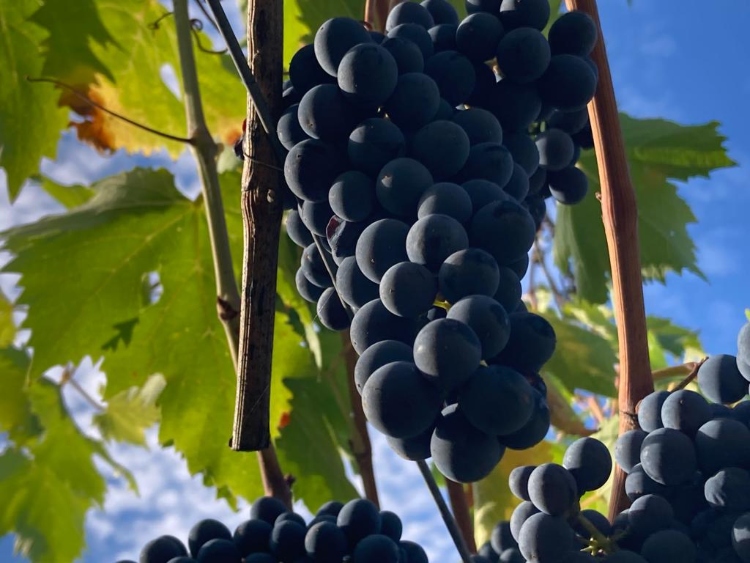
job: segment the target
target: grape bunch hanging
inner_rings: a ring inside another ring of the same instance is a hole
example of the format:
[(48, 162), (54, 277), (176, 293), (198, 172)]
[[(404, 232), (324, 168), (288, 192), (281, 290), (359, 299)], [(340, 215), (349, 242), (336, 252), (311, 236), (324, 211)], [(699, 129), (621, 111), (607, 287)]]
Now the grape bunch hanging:
[(527, 311), (521, 299), (521, 280), (529, 267), (529, 253), (546, 214), (548, 198), (569, 205), (581, 201), (588, 190), (586, 175), (575, 166), (581, 150), (592, 145), (586, 106), (595, 92), (598, 74), (589, 56), (598, 35), (594, 22), (585, 13), (567, 12), (550, 27), (549, 40), (541, 33), (551, 17), (548, 0), (467, 1), (468, 15), (462, 22), (446, 0), (399, 3), (388, 15), (385, 34), (368, 30), (357, 20), (340, 17), (327, 20), (316, 32), (313, 44), (302, 47), (292, 58), (284, 98), (286, 108), (276, 130), (288, 153), (284, 165), (285, 180), (299, 204), (286, 217), (286, 232), (303, 250), (295, 281), (301, 297), (317, 304), (318, 321), (331, 330), (350, 330), (351, 343), (359, 356), (354, 375), (368, 421), (386, 436), (394, 451), (411, 461), (432, 458), (439, 471), (452, 480), (471, 483), (488, 475), (508, 449), (528, 449), (545, 438), (550, 422), (545, 385), (538, 373), (555, 349), (555, 333), (546, 319)]
[(750, 322), (738, 333), (738, 355), (720, 354), (711, 357), (697, 368), (697, 381), (701, 394), (685, 388), (655, 392), (642, 399), (636, 411), (640, 428), (620, 435), (615, 445), (614, 459), (626, 474), (625, 491), (632, 504), (611, 522), (603, 514), (591, 509), (580, 510), (579, 497), (602, 486), (611, 474), (612, 460), (605, 445), (591, 438), (579, 439), (568, 448), (561, 464), (516, 467), (509, 476), (510, 490), (522, 501), (515, 509), (509, 522), (500, 522), (493, 531), (491, 539), (478, 553), (490, 563), (727, 563), (750, 563), (750, 402), (747, 398), (750, 379)]
[[(144, 544), (139, 556), (139, 563), (342, 563), (346, 561), (353, 563), (429, 563), (423, 548), (417, 543), (402, 539), (403, 524), (398, 515), (389, 511), (381, 511), (367, 499), (356, 499), (345, 503), (330, 501), (321, 506), (311, 521), (307, 522), (299, 514), (289, 511), (281, 501), (272, 497), (260, 497), (250, 507), (250, 518), (242, 523), (232, 532), (221, 522), (214, 519), (205, 519), (198, 522), (191, 528), (186, 543), (173, 535), (162, 535)], [(132, 561), (120, 561), (116, 563), (136, 563)]]

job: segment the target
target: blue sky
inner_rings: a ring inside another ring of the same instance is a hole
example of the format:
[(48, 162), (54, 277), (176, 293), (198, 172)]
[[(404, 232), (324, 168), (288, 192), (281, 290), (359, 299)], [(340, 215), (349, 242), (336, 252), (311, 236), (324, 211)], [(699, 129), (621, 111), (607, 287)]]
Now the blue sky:
[[(634, 0), (629, 8), (625, 0), (601, 0), (600, 10), (620, 108), (637, 117), (661, 117), (692, 125), (717, 119), (728, 142), (729, 153), (739, 166), (680, 186), (680, 193), (687, 199), (699, 221), (689, 229), (698, 247), (700, 265), (710, 280), (710, 285), (691, 275), (669, 275), (667, 287), (654, 283), (645, 288), (647, 312), (671, 318), (682, 325), (699, 330), (708, 353), (735, 353), (737, 331), (744, 321), (744, 309), (750, 307), (750, 266), (750, 226), (746, 218), (750, 209), (750, 113), (746, 101), (750, 96), (750, 75), (743, 71), (750, 52), (750, 5), (742, 0), (716, 0), (710, 3), (680, 0)], [(232, 525), (242, 520), (246, 512), (235, 514), (222, 502), (214, 500), (212, 491), (201, 486), (199, 478), (191, 478), (182, 462), (173, 453), (153, 447), (151, 452), (123, 446), (116, 449), (115, 455), (134, 470), (142, 490), (141, 498), (135, 497), (115, 478), (104, 511), (92, 511), (87, 523), (88, 552), (81, 562), (104, 563), (126, 556), (136, 559), (139, 546), (155, 535), (170, 532), (184, 538), (191, 524), (203, 517), (217, 517)], [(379, 436), (373, 434), (378, 479), (383, 507), (398, 512), (406, 522), (405, 537), (422, 543), (429, 550), (432, 562), (445, 563), (458, 561), (414, 466), (397, 459)], [(46, 172), (61, 180), (86, 182), (134, 165), (133, 158), (100, 159), (91, 149), (79, 147), (68, 134), (61, 143), (57, 162), (44, 164)], [(50, 210), (50, 201), (34, 189), (27, 190), (13, 207), (8, 205), (4, 187), (0, 186), (0, 229)], [(176, 164), (161, 157), (160, 163), (176, 172), (180, 187), (191, 193), (197, 190), (192, 159), (185, 154)], [(103, 375), (84, 365), (81, 384), (94, 393)], [(11, 555), (12, 538), (0, 538), (0, 563), (25, 561)], [(78, 396), (70, 396), (69, 405), (84, 424), (92, 416)], [(7, 277), (0, 281), (6, 290), (15, 282)], [(154, 432), (150, 434), (150, 444), (155, 444)], [(4, 174), (0, 171), (0, 184), (4, 185)]]

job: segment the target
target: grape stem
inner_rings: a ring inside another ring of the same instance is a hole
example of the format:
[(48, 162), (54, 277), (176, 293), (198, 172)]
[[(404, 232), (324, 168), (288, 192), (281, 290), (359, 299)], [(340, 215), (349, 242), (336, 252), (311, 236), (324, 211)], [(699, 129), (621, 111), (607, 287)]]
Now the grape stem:
[(697, 378), (698, 373), (699, 369), (708, 359), (708, 357), (703, 357), (699, 362), (693, 362), (692, 370), (672, 391), (680, 390), (685, 388), (693, 381)]
[(423, 459), (415, 462), (416, 463), (439, 510), (441, 516), (449, 532), (463, 563), (472, 563), (471, 554), (466, 544), (456, 521), (451, 513), (433, 476), (427, 464)]
[[(565, 0), (568, 10), (579, 10), (589, 15), (597, 26), (598, 38), (591, 56), (600, 74), (594, 98), (588, 105), (588, 109), (598, 166), (601, 194), (602, 215), (612, 273), (612, 290), (611, 295), (618, 334), (620, 373), (618, 393), (618, 405), (620, 413), (634, 413), (638, 402), (653, 391), (647, 334), (638, 233), (638, 215), (635, 194), (631, 181), (614, 91), (596, 0)], [(611, 520), (630, 504), (624, 488), (625, 474), (616, 466), (609, 506), (609, 516)], [(637, 421), (631, 416), (621, 416), (619, 422), (619, 434), (637, 428)]]
[(467, 499), (465, 488), (463, 484), (446, 479), (446, 485), (451, 508), (456, 521), (457, 525), (468, 548), (471, 553), (477, 552), (471, 515)]
[(591, 539), (594, 547), (597, 551), (601, 550), (608, 554), (616, 550), (616, 546), (612, 540), (603, 534), (580, 512), (578, 512), (575, 518), (591, 536)]
[(697, 362), (686, 362), (686, 363), (657, 370), (652, 372), (652, 377), (654, 380), (661, 379), (665, 379), (680, 376), (687, 376), (692, 372)]

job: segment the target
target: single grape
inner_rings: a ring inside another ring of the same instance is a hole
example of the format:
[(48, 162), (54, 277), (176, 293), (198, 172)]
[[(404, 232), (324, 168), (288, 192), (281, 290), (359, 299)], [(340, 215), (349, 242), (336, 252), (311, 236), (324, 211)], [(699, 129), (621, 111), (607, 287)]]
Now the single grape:
[(355, 499), (346, 503), (340, 511), (337, 517), (337, 524), (348, 540), (349, 550), (354, 549), (357, 544), (366, 537), (380, 532), (381, 524), (380, 512), (376, 506), (370, 501), (366, 499)]
[(440, 472), (451, 480), (462, 483), (475, 482), (487, 476), (494, 468), (501, 459), (505, 449), (494, 437), (483, 432), (472, 426), (455, 404), (444, 409), (439, 419), (431, 441), (431, 450), (433, 461)]
[(440, 214), (452, 217), (461, 223), (466, 223), (470, 218), (472, 214), (472, 202), (470, 197), (466, 190), (460, 185), (449, 182), (440, 182), (432, 186), (425, 191), (420, 199), (418, 204), (417, 215), (420, 219), (432, 214)]
[(546, 319), (534, 313), (526, 312), (522, 313), (513, 313), (509, 316), (511, 328), (509, 341), (498, 356), (492, 361), (513, 367), (522, 372), (538, 372), (542, 367), (553, 355), (556, 343), (556, 336), (553, 328)]
[(434, 80), (438, 86), (441, 95), (451, 106), (457, 106), (466, 102), (474, 89), (476, 80), (476, 74), (472, 61), (462, 54), (454, 50), (444, 50), (434, 54), (425, 61), (424, 72)]
[(267, 551), (269, 541), (273, 526), (264, 520), (258, 519), (250, 519), (238, 525), (233, 534), (233, 541), (241, 556), (245, 557), (252, 553)]
[(530, 27), (540, 31), (546, 27), (550, 16), (550, 5), (548, 0), (502, 0), (500, 11), (500, 19), (506, 29), (513, 29), (521, 27)]
[(409, 261), (425, 266), (429, 270), (437, 273), (440, 267), (447, 258), (454, 253), (469, 247), (469, 240), (465, 229), (460, 223), (450, 216), (438, 214), (433, 214), (417, 220), (409, 230), (406, 240), (406, 250)]
[(401, 24), (407, 23), (416, 24), (428, 29), (435, 25), (435, 21), (430, 11), (425, 6), (411, 2), (404, 2), (397, 5), (391, 9), (387, 17), (385, 27), (386, 33)]
[(304, 131), (300, 125), (298, 117), (298, 112), (299, 104), (296, 103), (291, 105), (283, 112), (278, 121), (276, 130), (280, 142), (287, 150), (291, 150), (295, 145), (305, 140), (310, 138)]
[(188, 551), (182, 542), (176, 537), (169, 535), (162, 535), (150, 541), (144, 545), (139, 556), (140, 563), (163, 563), (168, 561), (173, 558), (188, 555)]
[(580, 57), (568, 54), (560, 54), (553, 56), (547, 69), (537, 83), (539, 95), (543, 101), (562, 111), (576, 111), (582, 109), (593, 97), (596, 88), (597, 80), (596, 74), (589, 64)]
[(201, 547), (210, 540), (215, 539), (219, 539), (232, 540), (232, 535), (228, 528), (222, 523), (214, 519), (205, 519), (196, 523), (189, 532), (188, 539), (188, 547), (192, 557), (196, 557)]
[(433, 49), (435, 54), (446, 51), (456, 51), (457, 47), (456, 42), (456, 36), (457, 24), (439, 24), (430, 28), (428, 32), (433, 43)]
[(669, 486), (685, 484), (692, 478), (697, 468), (696, 451), (690, 438), (679, 431), (671, 428), (662, 428), (652, 432), (644, 439), (641, 450), (641, 463), (646, 474), (657, 482)]
[(534, 409), (534, 391), (523, 376), (514, 370), (501, 366), (481, 367), (459, 391), (458, 406), (471, 424), (486, 433), (492, 435), (510, 434), (519, 430), (530, 420)]
[(372, 43), (355, 45), (344, 56), (339, 65), (337, 73), (338, 86), (345, 98), (358, 107), (375, 109), (381, 106), (391, 95), (395, 89), (399, 75), (396, 60), (388, 50), (379, 45)]
[(562, 516), (572, 509), (578, 498), (578, 491), (575, 480), (572, 474), (562, 466), (552, 463), (545, 463), (534, 469), (530, 475), (527, 486), (530, 500), (537, 508), (546, 514), (553, 516)]
[(399, 76), (396, 88), (391, 96), (384, 105), (385, 110), (393, 123), (400, 127), (413, 130), (421, 128), (432, 120), (439, 109), (441, 97), (438, 86), (433, 79), (424, 74), (416, 72), (409, 72)]
[(685, 389), (673, 391), (665, 400), (661, 410), (661, 417), (665, 428), (671, 428), (676, 429), (692, 437), (702, 425), (711, 419), (711, 410), (706, 400), (699, 394), (693, 391)]
[(387, 364), (375, 371), (366, 381), (362, 390), (362, 406), (368, 421), (383, 434), (396, 438), (407, 438), (414, 437), (432, 426), (440, 412), (442, 404), (442, 398), (438, 389), (425, 378), (413, 363), (400, 361)]
[(315, 49), (313, 44), (309, 44), (302, 47), (296, 51), (291, 60), (289, 66), (289, 79), (295, 90), (302, 95), (317, 85), (325, 83), (331, 83), (333, 80), (332, 76), (325, 72), (318, 62), (315, 53)]
[(565, 519), (543, 513), (539, 513), (530, 516), (521, 527), (518, 540), (521, 553), (528, 560), (540, 563), (562, 563), (574, 548), (574, 534), (572, 529)]
[(460, 386), (475, 372), (481, 361), (481, 344), (473, 330), (465, 324), (459, 321), (445, 318), (430, 322), (419, 331), (414, 342), (414, 358), (416, 365), (423, 374), (437, 383), (440, 388), (446, 391), (450, 391)]
[(503, 26), (495, 15), (479, 11), (464, 18), (457, 28), (456, 39), (458, 50), (474, 62), (480, 63), (492, 59), (495, 55), (496, 48), (504, 33)]
[(376, 206), (375, 187), (374, 181), (364, 173), (356, 170), (350, 170), (338, 176), (331, 187), (328, 196), (328, 202), (333, 213), (345, 220), (355, 222), (364, 220), (372, 213)]
[(398, 76), (408, 73), (423, 73), (425, 61), (421, 50), (415, 43), (408, 39), (400, 37), (388, 37), (382, 42), (381, 47), (387, 50), (393, 57), (397, 65)]
[(748, 392), (748, 383), (739, 370), (736, 356), (721, 354), (709, 357), (699, 368), (697, 377), (700, 390), (708, 399), (717, 403), (730, 404), (740, 401)]
[(316, 139), (309, 139), (296, 144), (287, 154), (284, 165), (284, 173), (285, 179), (292, 193), (299, 198), (308, 201), (318, 202), (327, 200), (329, 190), (336, 177), (343, 171), (344, 165), (342, 155), (332, 145)]
[(477, 107), (470, 108), (456, 112), (452, 118), (453, 122), (459, 125), (466, 133), (472, 146), (478, 144), (486, 142), (497, 143), (503, 143), (503, 132), (502, 127), (496, 117), (490, 111)]
[(637, 406), (638, 423), (642, 430), (646, 432), (651, 432), (664, 427), (661, 416), (662, 406), (669, 395), (669, 391), (654, 391), (642, 399)]
[(372, 42), (370, 35), (364, 26), (359, 22), (353, 19), (344, 17), (335, 17), (324, 22), (316, 32), (314, 40), (314, 51), (318, 62), (323, 70), (332, 77), (336, 77), (339, 64), (349, 50), (359, 44)]
[(418, 203), (423, 194), (434, 182), (430, 171), (423, 163), (411, 158), (397, 158), (387, 163), (379, 172), (375, 186), (377, 198), (381, 205), (388, 211), (401, 217), (410, 218), (416, 215)]
[(402, 262), (389, 268), (383, 276), (379, 286), (379, 293), (381, 301), (390, 312), (398, 316), (415, 318), (425, 313), (433, 306), (437, 293), (437, 281), (435, 275), (422, 265), (411, 262)]
[[(453, 304), (447, 315), (447, 318), (461, 321), (470, 327), (478, 337), (482, 348), (482, 360), (488, 360), (498, 355), (506, 345), (510, 337), (510, 322), (506, 309), (491, 297), (484, 295), (470, 295)], [(503, 432), (494, 432), (498, 434), (507, 434), (515, 430), (507, 430)]]
[(470, 154), (469, 138), (463, 129), (454, 122), (446, 120), (437, 120), (425, 125), (414, 134), (409, 143), (409, 153), (412, 158), (423, 164), (435, 179), (442, 180), (453, 176), (461, 170), (467, 162)]
[(522, 450), (530, 448), (539, 443), (544, 439), (550, 427), (550, 411), (545, 398), (541, 393), (535, 390), (534, 397), (535, 401), (534, 406), (534, 410), (528, 422), (519, 430), (511, 434), (498, 436), (498, 438), (501, 444), (511, 449), (518, 450)]
[(615, 460), (625, 473), (630, 473), (635, 465), (640, 463), (640, 452), (643, 441), (648, 433), (640, 429), (635, 429), (626, 432), (620, 435), (615, 443), (614, 456)]
[(736, 467), (727, 467), (720, 470), (714, 475), (707, 479), (704, 486), (704, 495), (708, 504), (714, 508), (739, 513), (750, 511), (750, 473), (744, 469)]
[(322, 563), (338, 563), (346, 554), (348, 550), (347, 539), (343, 531), (333, 522), (322, 521), (313, 525), (307, 530), (304, 541), (305, 551), (314, 561)]
[(489, 253), (477, 248), (468, 248), (456, 252), (447, 257), (440, 267), (438, 274), (438, 281), (440, 293), (449, 303), (456, 303), (461, 299), (470, 295), (480, 295), (493, 296), (498, 290), (500, 279), (500, 269), (495, 260)]
[(384, 340), (373, 345), (366, 349), (363, 354), (359, 357), (355, 365), (354, 374), (355, 383), (357, 390), (361, 393), (365, 383), (374, 372), (381, 367), (391, 363), (400, 361), (409, 362), (413, 362), (413, 356), (412, 347), (408, 346), (402, 342), (391, 340)]
[(512, 494), (521, 500), (530, 501), (530, 497), (528, 491), (528, 481), (531, 474), (537, 466), (531, 465), (527, 465), (523, 466), (518, 466), (512, 469), (509, 475), (509, 487)]
[(634, 535), (645, 537), (659, 530), (670, 528), (674, 516), (672, 507), (667, 500), (660, 496), (653, 494), (647, 494), (635, 500), (628, 511), (628, 520), (630, 529)]
[(381, 219), (368, 226), (362, 233), (356, 245), (356, 262), (363, 274), (372, 282), (379, 283), (382, 277), (391, 266), (408, 260), (406, 249), (406, 242), (410, 227), (405, 223), (395, 219)]
[(588, 14), (582, 11), (574, 10), (561, 15), (551, 26), (549, 32), (549, 44), (554, 55), (564, 54), (577, 55), (582, 57), (590, 54), (593, 49), (598, 37), (597, 25)]
[(599, 440), (589, 437), (583, 437), (572, 443), (566, 450), (562, 464), (574, 477), (580, 493), (597, 490), (606, 483), (612, 470), (612, 460), (608, 448)]
[(498, 65), (505, 79), (524, 84), (533, 82), (542, 76), (550, 62), (551, 57), (550, 46), (545, 37), (540, 31), (530, 27), (522, 27), (507, 32), (498, 44), (496, 53)]
[[(232, 541), (225, 539), (212, 539), (203, 544), (195, 558), (198, 563), (242, 563), (243, 558), (235, 545)], [(305, 529), (300, 527), (303, 531)]]
[(413, 344), (417, 328), (414, 320), (396, 316), (389, 312), (379, 299), (375, 299), (357, 310), (352, 321), (350, 329), (350, 337), (352, 345), (357, 353), (361, 355), (369, 347), (383, 340), (396, 340), (409, 345)]
[(341, 331), (347, 329), (350, 325), (351, 321), (350, 314), (344, 306), (339, 296), (334, 288), (331, 287), (324, 290), (317, 303), (316, 311), (317, 317), (323, 326), (333, 331)]

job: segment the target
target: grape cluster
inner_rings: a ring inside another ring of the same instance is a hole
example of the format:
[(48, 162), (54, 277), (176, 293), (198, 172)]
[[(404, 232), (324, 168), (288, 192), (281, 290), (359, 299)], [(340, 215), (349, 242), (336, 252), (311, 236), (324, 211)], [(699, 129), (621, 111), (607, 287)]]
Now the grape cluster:
[(301, 206), (287, 214), (286, 231), (303, 250), (295, 281), (301, 297), (316, 304), (319, 323), (332, 330), (350, 329), (351, 342), (359, 356), (355, 377), (368, 421), (387, 436), (392, 448), (408, 460), (432, 459), (446, 478), (469, 483), (488, 475), (508, 448), (527, 449), (543, 439), (550, 425), (545, 389), (538, 372), (554, 351), (556, 334), (545, 319), (527, 311), (521, 299), (521, 282), (529, 264), (529, 252), (546, 211), (546, 197), (569, 205), (580, 201), (588, 190), (585, 174), (575, 167), (582, 146), (591, 147), (586, 106), (594, 94), (598, 74), (589, 56), (598, 33), (588, 15), (574, 11), (561, 16), (550, 28), (549, 41), (541, 33), (551, 16), (548, 0), (468, 1), (469, 15), (462, 22), (446, 0), (399, 3), (388, 15), (385, 35), (368, 30), (350, 18), (330, 18), (316, 32), (313, 44), (302, 47), (292, 58), (284, 97), (288, 106), (278, 123), (278, 137), (289, 151), (284, 166), (285, 180)]
[(579, 496), (604, 484), (613, 466), (606, 446), (591, 438), (579, 439), (567, 449), (562, 466), (551, 464), (517, 467), (508, 478), (511, 491), (521, 500), (510, 521), (497, 524), (491, 539), (479, 552), (491, 563), (580, 563), (591, 562), (622, 563), (750, 563), (750, 400), (746, 399), (750, 377), (750, 322), (739, 332), (737, 357), (725, 354), (712, 356), (696, 370), (700, 393), (681, 388), (671, 392), (657, 391), (644, 398), (636, 409), (640, 428), (622, 434), (615, 443), (614, 459), (626, 474), (625, 491), (633, 505), (620, 513), (612, 523), (596, 511), (579, 509)]
[[(202, 520), (194, 525), (189, 533), (187, 545), (174, 536), (166, 535), (150, 540), (141, 551), (138, 563), (341, 563), (345, 561), (352, 563), (428, 563), (428, 556), (419, 544), (402, 539), (402, 522), (394, 512), (379, 511), (373, 503), (365, 499), (357, 499), (344, 503), (333, 501), (324, 504), (308, 524), (299, 514), (288, 511), (282, 502), (272, 497), (262, 497), (251, 504), (250, 519), (242, 523), (232, 532), (222, 523), (213, 519)], [(117, 563), (136, 563), (131, 561), (121, 561)]]

